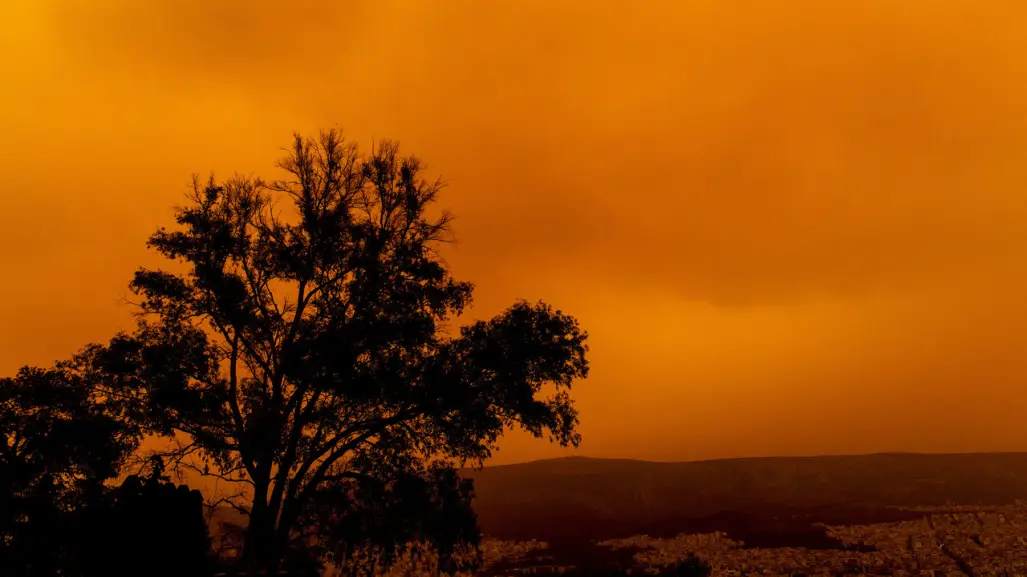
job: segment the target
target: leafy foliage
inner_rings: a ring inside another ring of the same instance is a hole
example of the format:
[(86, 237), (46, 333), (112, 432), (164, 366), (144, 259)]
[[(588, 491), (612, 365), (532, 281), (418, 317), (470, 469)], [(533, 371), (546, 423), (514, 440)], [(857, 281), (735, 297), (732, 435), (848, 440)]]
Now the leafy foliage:
[[(334, 130), (314, 139), (296, 138), (290, 154), (278, 164), (291, 178), (273, 183), (239, 177), (222, 183), (195, 181), (189, 204), (177, 210), (178, 230), (158, 229), (148, 245), (178, 264), (177, 271), (141, 269), (130, 286), (142, 298), (138, 329), (85, 349), (77, 358), (92, 382), (101, 383), (129, 405), (149, 432), (190, 439), (165, 455), (176, 466), (185, 466), (242, 488), (230, 504), (249, 516), (244, 557), (253, 568), (274, 568), (301, 534), (314, 502), (333, 509), (336, 528), (323, 534), (350, 539), (356, 527), (398, 528), (437, 541), (474, 538), (464, 511), (471, 487), (457, 484), (451, 471), (458, 462), (482, 463), (506, 427), (514, 425), (563, 445), (578, 444), (577, 415), (568, 391), (573, 381), (588, 374), (586, 337), (575, 319), (543, 303), (519, 302), (495, 318), (463, 326), (455, 334), (447, 325), (470, 305), (473, 285), (452, 278), (436, 248), (448, 240), (449, 214), (428, 215), (442, 184), (421, 179), (422, 165), (415, 157), (400, 157), (396, 145), (386, 142), (366, 156)], [(408, 527), (399, 521), (423, 517), (429, 509), (455, 518), (454, 523), (424, 522)], [(389, 514), (371, 521), (374, 507), (387, 507)], [(286, 216), (276, 207), (283, 200), (295, 210)], [(542, 396), (547, 384), (556, 392)]]
[(80, 374), (73, 363), (63, 362), (50, 369), (23, 367), (15, 377), (0, 379), (0, 426), (5, 440), (0, 450), (0, 564), (6, 574), (49, 575), (67, 561), (67, 546), (72, 537), (64, 530), (69, 517), (88, 503), (100, 498), (105, 491), (104, 483), (116, 477), (126, 459), (138, 445), (140, 432), (116, 401), (107, 397)]
[[(325, 551), (327, 557), (337, 562), (352, 558), (359, 552), (366, 555), (370, 550), (381, 565), (388, 566), (409, 542), (430, 544), (438, 557), (440, 570), (451, 573), (469, 567), (457, 560), (481, 560), (474, 556), (468, 556), (466, 548), (478, 546), (480, 537), (471, 503), (473, 492), (471, 481), (460, 478), (452, 468), (436, 467), (425, 471), (397, 471), (390, 480), (370, 479), (354, 485), (328, 483), (313, 496), (301, 518), (301, 523), (323, 542), (331, 544)], [(343, 511), (337, 503), (349, 503)]]

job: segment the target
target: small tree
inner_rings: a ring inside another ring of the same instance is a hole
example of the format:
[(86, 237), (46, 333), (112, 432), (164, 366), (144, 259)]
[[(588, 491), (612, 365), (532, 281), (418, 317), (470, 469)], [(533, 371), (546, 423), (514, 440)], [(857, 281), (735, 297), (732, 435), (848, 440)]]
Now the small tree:
[[(419, 477), (430, 484), (441, 479), (432, 472), (468, 461), (478, 465), (490, 455), (505, 426), (516, 425), (563, 445), (578, 445), (577, 414), (568, 392), (573, 380), (587, 376), (586, 337), (575, 319), (545, 304), (518, 303), (495, 318), (463, 326), (455, 336), (445, 326), (470, 304), (473, 285), (453, 279), (435, 249), (448, 238), (449, 214), (428, 215), (442, 183), (422, 180), (419, 160), (399, 157), (396, 145), (387, 142), (366, 156), (334, 130), (315, 140), (297, 136), (290, 154), (279, 164), (291, 179), (272, 183), (244, 178), (195, 185), (188, 206), (177, 210), (178, 231), (157, 230), (148, 245), (185, 266), (185, 272), (138, 270), (130, 288), (142, 298), (138, 330), (85, 349), (79, 358), (95, 378), (121, 395), (134, 396), (151, 432), (189, 439), (165, 456), (186, 467), (189, 454), (202, 458), (196, 470), (246, 489), (230, 504), (249, 516), (243, 558), (250, 569), (275, 569), (319, 492), (335, 486), (337, 517), (376, 488), (394, 490), (397, 479)], [(289, 217), (274, 209), (280, 199), (296, 209)], [(542, 396), (545, 385), (555, 385), (552, 395)]]
[(4, 575), (51, 575), (72, 570), (77, 563), (68, 547), (74, 544), (75, 536), (66, 530), (69, 520), (85, 506), (102, 498), (107, 490), (105, 483), (117, 477), (125, 461), (138, 445), (141, 433), (116, 400), (105, 397), (76, 371), (71, 363), (63, 362), (49, 369), (25, 367), (14, 377), (0, 379), (0, 421), (4, 442), (0, 447), (0, 566)]

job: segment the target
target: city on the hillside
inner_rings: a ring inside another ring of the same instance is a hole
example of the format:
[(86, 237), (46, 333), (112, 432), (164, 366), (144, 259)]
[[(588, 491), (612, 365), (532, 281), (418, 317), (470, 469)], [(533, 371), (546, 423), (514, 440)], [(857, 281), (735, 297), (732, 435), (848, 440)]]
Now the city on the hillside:
[[(917, 508), (926, 514), (921, 520), (866, 525), (825, 526), (826, 533), (842, 542), (849, 549), (745, 548), (745, 543), (732, 540), (724, 533), (684, 534), (668, 540), (642, 536), (604, 541), (599, 544), (613, 549), (638, 548), (643, 550), (634, 556), (636, 573), (654, 571), (695, 554), (712, 567), (711, 577), (823, 575), (962, 576), (978, 577), (1027, 575), (1027, 501), (1005, 506), (964, 506)], [(545, 543), (489, 541), (485, 546), (487, 565), (496, 566), (500, 562), (523, 557), (545, 547)], [(546, 565), (543, 557), (541, 563), (506, 571), (521, 573), (565, 572), (574, 568)]]

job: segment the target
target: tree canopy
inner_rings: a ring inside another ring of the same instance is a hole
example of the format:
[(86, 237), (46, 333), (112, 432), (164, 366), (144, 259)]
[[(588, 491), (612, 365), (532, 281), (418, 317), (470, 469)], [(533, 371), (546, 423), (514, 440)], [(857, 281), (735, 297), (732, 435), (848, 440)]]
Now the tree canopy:
[[(368, 528), (367, 506), (380, 507), (401, 495), (408, 506), (389, 509), (397, 514), (429, 520), (428, 511), (451, 512), (468, 508), (472, 488), (445, 471), (467, 462), (479, 465), (490, 456), (506, 427), (516, 426), (565, 446), (579, 444), (577, 412), (568, 391), (573, 382), (588, 375), (586, 334), (572, 317), (544, 303), (517, 302), (496, 317), (453, 328), (450, 324), (471, 304), (473, 284), (453, 279), (437, 248), (449, 240), (451, 215), (433, 208), (443, 183), (425, 180), (419, 159), (400, 156), (396, 144), (387, 141), (366, 154), (333, 129), (313, 138), (297, 136), (288, 155), (277, 164), (288, 177), (270, 182), (240, 176), (224, 181), (196, 179), (187, 204), (176, 211), (177, 228), (156, 230), (147, 244), (175, 264), (166, 269), (139, 269), (131, 284), (140, 308), (137, 329), (84, 349), (75, 359), (84, 378), (123, 402), (147, 432), (186, 440), (164, 453), (170, 462), (242, 488), (230, 504), (249, 516), (243, 558), (250, 568), (274, 569), (317, 512), (337, 521), (317, 524), (322, 537), (351, 538)], [(414, 532), (421, 538), (476, 539), (463, 516), (458, 524), (423, 521)]]

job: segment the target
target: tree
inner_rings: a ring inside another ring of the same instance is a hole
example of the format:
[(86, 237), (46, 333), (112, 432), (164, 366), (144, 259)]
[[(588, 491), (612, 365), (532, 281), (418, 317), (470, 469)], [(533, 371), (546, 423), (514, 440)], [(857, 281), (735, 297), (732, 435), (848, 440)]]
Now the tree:
[[(175, 465), (190, 466), (186, 456), (203, 459), (197, 471), (245, 489), (231, 504), (249, 516), (242, 558), (250, 569), (274, 569), (302, 528), (302, 518), (319, 491), (335, 486), (340, 514), (375, 486), (392, 487), (400, 477), (439, 481), (432, 471), (468, 462), (481, 466), (507, 426), (516, 426), (565, 446), (579, 444), (576, 410), (568, 392), (573, 381), (588, 374), (586, 337), (575, 319), (544, 303), (518, 302), (497, 317), (463, 326), (454, 334), (447, 325), (471, 303), (473, 284), (454, 280), (436, 249), (449, 239), (450, 214), (429, 215), (443, 183), (421, 178), (423, 167), (415, 157), (399, 157), (397, 145), (387, 142), (365, 155), (333, 129), (312, 140), (297, 135), (289, 155), (277, 164), (289, 174), (289, 180), (271, 182), (239, 177), (223, 182), (195, 180), (189, 204), (177, 210), (178, 230), (158, 229), (147, 244), (180, 265), (182, 272), (140, 269), (130, 287), (141, 299), (137, 330), (116, 335), (108, 344), (87, 346), (78, 357), (94, 378), (121, 396), (134, 398), (150, 432), (188, 439), (167, 455)], [(275, 206), (283, 200), (295, 210), (285, 217)]]
[(101, 498), (107, 489), (104, 483), (117, 477), (126, 460), (139, 444), (140, 432), (115, 399), (105, 398), (98, 389), (81, 376), (72, 362), (62, 362), (49, 369), (24, 367), (14, 377), (0, 379), (0, 426), (5, 440), (0, 447), (0, 566), (4, 575), (53, 575), (59, 570), (72, 568), (75, 563), (69, 548), (76, 538), (65, 530), (69, 520), (86, 505)]

